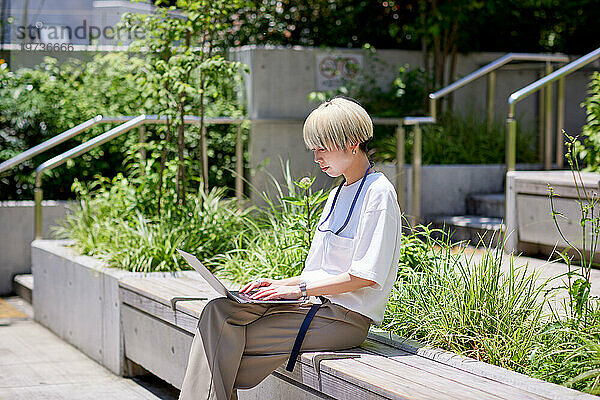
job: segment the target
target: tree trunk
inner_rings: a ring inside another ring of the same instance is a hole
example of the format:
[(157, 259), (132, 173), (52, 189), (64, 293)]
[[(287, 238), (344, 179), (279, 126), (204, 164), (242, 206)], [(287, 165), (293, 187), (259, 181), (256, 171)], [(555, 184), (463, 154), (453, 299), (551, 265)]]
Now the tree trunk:
[[(425, 92), (428, 94), (432, 92), (432, 88), (430, 84), (431, 69), (429, 63), (428, 45), (425, 35), (421, 39), (421, 50), (422, 54), (423, 70), (426, 78), (425, 81)], [(426, 8), (427, 6), (425, 1), (420, 1), (420, 10), (421, 26), (425, 26), (425, 22)], [(428, 109), (428, 99), (427, 97), (422, 101), (424, 101), (423, 106), (426, 113)]]
[(179, 124), (177, 128), (178, 136), (178, 164), (176, 184), (177, 198), (177, 203), (181, 205), (186, 205), (185, 175), (184, 154), (185, 141), (184, 140), (184, 117), (185, 113), (184, 102), (184, 97), (183, 93), (180, 97), (180, 105), (179, 109), (180, 113), (179, 118), (180, 119)]
[[(454, 82), (455, 78), (456, 69), (457, 53), (457, 47), (455, 43), (452, 48), (451, 57), (450, 69), (449, 74), (449, 83)], [(448, 96), (448, 101), (447, 105), (448, 109), (449, 112), (453, 112), (454, 94), (455, 93), (450, 93)]]
[(166, 122), (167, 130), (166, 137), (164, 143), (164, 147), (161, 156), (159, 180), (157, 207), (157, 214), (160, 218), (161, 212), (161, 205), (163, 182), (163, 178), (165, 166), (168, 147), (171, 135), (171, 122), (168, 114), (166, 117)]

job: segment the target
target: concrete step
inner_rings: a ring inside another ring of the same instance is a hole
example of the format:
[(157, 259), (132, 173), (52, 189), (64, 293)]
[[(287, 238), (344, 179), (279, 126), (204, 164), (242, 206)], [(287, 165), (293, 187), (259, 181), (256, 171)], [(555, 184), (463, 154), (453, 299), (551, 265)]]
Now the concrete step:
[(466, 202), (467, 214), (472, 215), (499, 218), (504, 218), (504, 203), (505, 205), (504, 193), (494, 193), (492, 194), (473, 194), (468, 196)]
[(17, 295), (31, 304), (32, 302), (33, 284), (34, 286), (33, 275), (31, 274), (22, 274), (20, 275), (16, 275), (13, 280), (13, 285), (14, 291)]
[(487, 217), (472, 215), (466, 215), (462, 216), (445, 216), (435, 217), (430, 221), (433, 228), (441, 229), (445, 232), (450, 235), (450, 239), (453, 243), (462, 242), (469, 242), (469, 244), (475, 246), (483, 244), (486, 246), (496, 247), (500, 240), (501, 234), (504, 230), (504, 225), (501, 218)]

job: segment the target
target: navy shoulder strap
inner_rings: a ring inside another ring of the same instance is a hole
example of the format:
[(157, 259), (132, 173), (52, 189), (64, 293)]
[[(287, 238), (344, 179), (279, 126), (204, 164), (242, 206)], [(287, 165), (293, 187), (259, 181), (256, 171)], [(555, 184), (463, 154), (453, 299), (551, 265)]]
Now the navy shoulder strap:
[[(287, 371), (292, 372), (294, 368), (295, 363), (300, 352), (301, 347), (306, 334), (314, 316), (322, 304), (322, 303), (318, 304), (313, 304), (308, 312), (305, 317), (298, 333), (296, 337), (295, 341), (286, 369)], [(323, 303), (325, 300), (324, 298), (320, 297)]]

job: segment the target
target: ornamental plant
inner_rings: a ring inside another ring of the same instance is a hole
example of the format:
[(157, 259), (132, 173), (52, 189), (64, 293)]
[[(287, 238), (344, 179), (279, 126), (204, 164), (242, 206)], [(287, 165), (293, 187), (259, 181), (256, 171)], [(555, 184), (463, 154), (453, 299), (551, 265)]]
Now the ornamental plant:
[(600, 171), (600, 73), (594, 72), (589, 84), (588, 95), (586, 99), (581, 105), (586, 110), (586, 123), (583, 127), (582, 132), (584, 136), (583, 140), (579, 141), (573, 141), (573, 156), (580, 160), (583, 164), (583, 170), (586, 171), (596, 172)]
[[(197, 100), (200, 119), (200, 161), (201, 175), (204, 185), (208, 185), (205, 121), (205, 101), (207, 81), (218, 82), (232, 79), (242, 64), (225, 60), (216, 45), (227, 28), (230, 15), (241, 5), (239, 0), (230, 1), (218, 0), (178, 0), (171, 7), (169, 2), (162, 0), (155, 0), (153, 12), (148, 14), (130, 13), (123, 14), (121, 26), (128, 30), (136, 30), (144, 33), (143, 38), (133, 41), (129, 46), (132, 51), (148, 51), (147, 65), (137, 77), (143, 89), (143, 97), (149, 99), (158, 105), (157, 114), (167, 117), (165, 143), (160, 159), (160, 171), (157, 198), (157, 210), (160, 215), (163, 192), (163, 178), (169, 142), (176, 136), (178, 165), (176, 179), (177, 204), (186, 204), (186, 164), (185, 160), (186, 144), (184, 116), (192, 110), (193, 100)], [(213, 97), (219, 97), (219, 91), (213, 93)]]
[(240, 284), (259, 277), (279, 279), (299, 275), (304, 267), (316, 225), (321, 215), (324, 203), (329, 194), (328, 190), (311, 191), (315, 177), (305, 177), (299, 180), (293, 180), (288, 160), (283, 166), (284, 186), (271, 176), (274, 197), (265, 192), (257, 193), (265, 205), (244, 217), (244, 228), (240, 232), (234, 249), (218, 255), (211, 261), (220, 276)]

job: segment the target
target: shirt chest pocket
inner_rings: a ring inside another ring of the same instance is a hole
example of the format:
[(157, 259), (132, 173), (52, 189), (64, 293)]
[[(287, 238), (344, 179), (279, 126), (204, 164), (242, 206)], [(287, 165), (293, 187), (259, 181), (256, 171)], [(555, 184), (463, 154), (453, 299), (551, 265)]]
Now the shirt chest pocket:
[(354, 250), (354, 245), (355, 239), (343, 237), (328, 231), (324, 236), (324, 249), (323, 254), (322, 267), (329, 272), (334, 273), (340, 273), (348, 271), (352, 261)]

